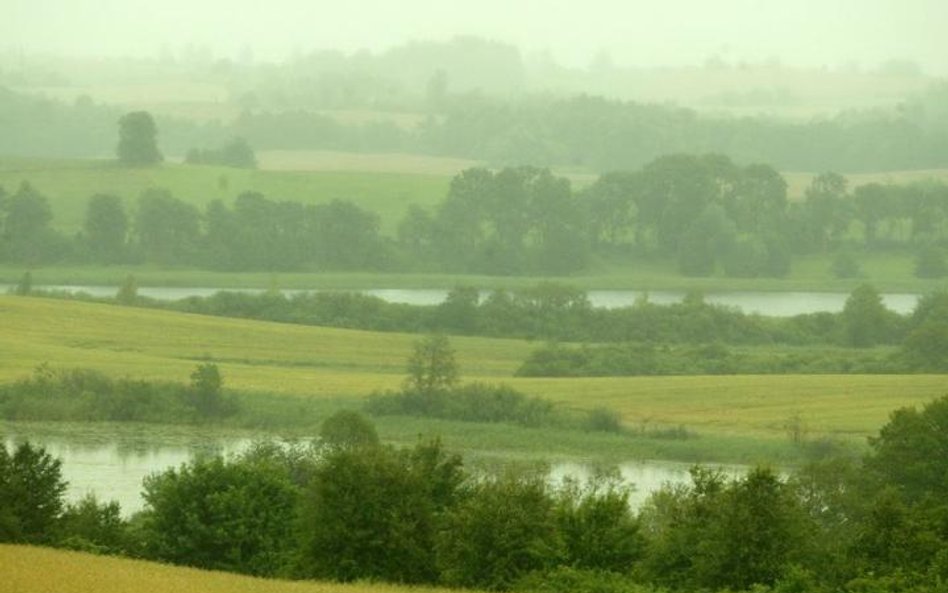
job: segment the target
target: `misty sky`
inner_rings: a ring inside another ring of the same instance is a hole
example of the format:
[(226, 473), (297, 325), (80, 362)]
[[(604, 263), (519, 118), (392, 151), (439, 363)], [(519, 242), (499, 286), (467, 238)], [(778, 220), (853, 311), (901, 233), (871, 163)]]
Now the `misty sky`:
[(929, 74), (948, 75), (948, 0), (658, 0), (651, 2), (624, 0), (289, 0), (0, 0), (0, 48), (33, 52), (157, 56), (164, 47), (177, 52), (189, 44), (208, 46), (217, 56), (236, 57), (249, 45), (257, 58), (278, 59), (315, 49), (378, 50), (412, 39), (443, 39), (459, 34), (472, 34), (514, 43), (527, 52), (549, 50), (556, 59), (571, 65), (585, 65), (602, 49), (609, 52), (617, 64), (637, 66), (699, 64), (714, 54), (729, 60), (760, 61), (774, 56), (791, 65), (834, 66), (856, 63), (871, 67), (892, 58), (916, 60)]

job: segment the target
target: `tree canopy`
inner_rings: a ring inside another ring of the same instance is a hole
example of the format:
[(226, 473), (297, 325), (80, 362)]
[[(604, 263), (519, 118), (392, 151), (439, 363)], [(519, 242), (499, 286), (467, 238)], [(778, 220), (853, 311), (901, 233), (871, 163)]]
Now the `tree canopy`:
[(119, 140), (116, 151), (120, 163), (129, 166), (148, 166), (160, 163), (164, 159), (157, 146), (157, 127), (151, 114), (145, 111), (135, 111), (126, 114), (119, 119)]

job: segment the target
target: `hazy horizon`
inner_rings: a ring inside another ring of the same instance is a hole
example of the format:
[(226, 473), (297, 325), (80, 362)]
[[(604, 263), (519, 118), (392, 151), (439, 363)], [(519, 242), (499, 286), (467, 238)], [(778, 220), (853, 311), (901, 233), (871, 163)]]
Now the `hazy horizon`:
[(776, 60), (789, 65), (808, 67), (875, 66), (891, 60), (911, 60), (930, 75), (948, 76), (948, 41), (941, 30), (948, 19), (948, 3), (937, 0), (907, 0), (896, 5), (890, 0), (857, 0), (773, 2), (758, 0), (727, 0), (711, 3), (698, 0), (674, 0), (648, 5), (608, 0), (586, 0), (578, 10), (575, 2), (551, 0), (537, 10), (535, 1), (487, 0), (446, 3), (433, 0), (365, 0), (344, 5), (298, 0), (272, 0), (265, 4), (244, 0), (168, 0), (158, 3), (135, 0), (103, 0), (96, 2), (69, 0), (12, 0), (0, 25), (0, 50), (101, 57), (126, 55), (139, 57), (181, 53), (188, 46), (206, 48), (218, 57), (236, 58), (251, 55), (263, 60), (280, 60), (296, 54), (325, 49), (378, 51), (413, 40), (445, 39), (460, 35), (473, 35), (513, 44), (527, 54), (546, 51), (557, 61), (573, 66), (587, 65), (599, 55), (608, 54), (616, 65), (644, 67), (697, 65), (714, 56), (730, 62)]

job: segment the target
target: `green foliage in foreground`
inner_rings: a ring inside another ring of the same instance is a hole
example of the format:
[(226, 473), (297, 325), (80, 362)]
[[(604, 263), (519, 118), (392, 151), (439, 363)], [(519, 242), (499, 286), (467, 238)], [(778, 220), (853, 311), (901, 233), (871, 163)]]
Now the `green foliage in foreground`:
[[(543, 472), (509, 469), (496, 475), (472, 472), (434, 440), (401, 449), (353, 439), (350, 445), (315, 443), (310, 447), (261, 444), (239, 457), (198, 459), (145, 480), (146, 509), (128, 523), (117, 523), (113, 508), (89, 500), (63, 511), (60, 467), (41, 450), (0, 454), (0, 496), (5, 502), (5, 524), (24, 524), (38, 509), (28, 501), (47, 500), (44, 529), (56, 545), (140, 555), (146, 558), (253, 574), (461, 586), (488, 590), (610, 592), (672, 591), (840, 592), (851, 593), (908, 591), (934, 593), (943, 591), (948, 543), (948, 492), (944, 480), (948, 458), (931, 452), (945, 448), (947, 395), (919, 411), (899, 409), (874, 441), (868, 458), (826, 458), (784, 480), (772, 468), (756, 467), (734, 480), (696, 466), (689, 486), (669, 486), (657, 491), (637, 514), (628, 506), (629, 487), (602, 475), (585, 484), (552, 485)], [(23, 471), (47, 476), (30, 491), (15, 486)], [(360, 424), (344, 419), (338, 423), (361, 431)], [(16, 469), (7, 459), (27, 459)]]
[(61, 477), (61, 462), (39, 448), (23, 443), (10, 454), (4, 445), (0, 447), (0, 541), (35, 543), (48, 543), (52, 537), (52, 531), (63, 509), (62, 497), (66, 489), (66, 484)]
[(225, 463), (220, 457), (199, 462), (145, 478), (143, 495), (148, 509), (142, 518), (141, 543), (145, 556), (175, 563), (259, 575), (275, 575), (285, 561), (285, 551), (293, 534), (291, 517), (297, 501), (297, 491), (286, 472), (264, 463), (257, 463), (252, 460), (240, 463)]

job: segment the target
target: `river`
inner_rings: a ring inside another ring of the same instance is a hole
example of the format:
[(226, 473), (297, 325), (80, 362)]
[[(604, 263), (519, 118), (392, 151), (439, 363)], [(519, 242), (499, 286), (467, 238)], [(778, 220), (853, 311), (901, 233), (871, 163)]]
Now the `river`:
[[(62, 474), (67, 483), (66, 500), (76, 501), (90, 493), (102, 500), (114, 500), (120, 503), (123, 514), (127, 516), (143, 508), (142, 482), (145, 477), (182, 464), (199, 455), (233, 455), (245, 450), (253, 443), (252, 437), (210, 432), (205, 428), (102, 424), (25, 423), (0, 423), (0, 438), (9, 450), (27, 437), (32, 444), (43, 446), (51, 455), (62, 460)], [(691, 464), (665, 461), (635, 461), (620, 464), (616, 467), (625, 483), (635, 486), (629, 501), (637, 509), (650, 494), (665, 484), (688, 484)], [(593, 466), (583, 463), (554, 461), (550, 466), (550, 481), (556, 484), (568, 477), (584, 480), (595, 473)], [(731, 465), (717, 467), (728, 475), (737, 476), (747, 468)]]
[[(843, 308), (849, 293), (811, 292), (744, 292), (712, 292), (704, 294), (706, 302), (738, 308), (746, 313), (782, 317), (821, 312), (840, 312)], [(630, 306), (645, 295), (651, 303), (668, 304), (680, 302), (686, 294), (680, 291), (664, 291), (646, 292), (631, 290), (594, 290), (586, 292), (591, 304), (596, 307), (615, 308)], [(436, 305), (444, 301), (448, 293), (447, 289), (368, 289), (356, 291), (378, 297), (388, 302), (416, 305)], [(201, 287), (139, 287), (138, 294), (145, 297), (163, 300), (178, 300), (194, 296), (206, 297), (224, 289)], [(885, 307), (899, 314), (911, 314), (920, 296), (916, 294), (896, 293), (881, 294)], [(74, 293), (83, 292), (96, 297), (110, 297), (116, 294), (118, 287), (106, 286), (48, 285), (34, 287), (38, 290), (60, 291)], [(261, 293), (262, 289), (226, 289), (251, 293)], [(290, 295), (310, 291), (302, 290), (284, 290), (284, 294)], [(13, 286), (0, 284), (0, 292), (9, 291)]]

